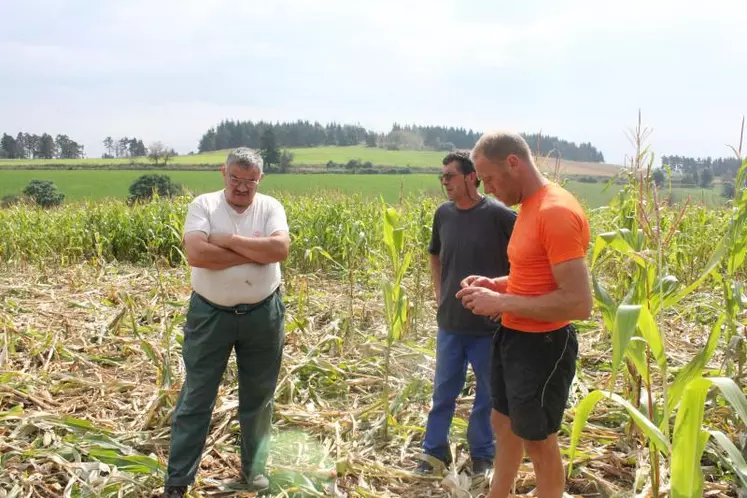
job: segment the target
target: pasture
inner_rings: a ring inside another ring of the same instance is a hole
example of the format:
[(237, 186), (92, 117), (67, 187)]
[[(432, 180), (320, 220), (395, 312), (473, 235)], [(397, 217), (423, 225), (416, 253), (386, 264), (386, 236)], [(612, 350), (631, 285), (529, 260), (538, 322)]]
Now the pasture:
[[(0, 198), (7, 195), (18, 195), (31, 179), (52, 180), (65, 195), (65, 202), (110, 198), (123, 199), (127, 197), (129, 185), (142, 174), (151, 173), (169, 174), (173, 181), (180, 183), (194, 193), (198, 194), (222, 188), (222, 178), (219, 171), (166, 171), (108, 170), (98, 171), (76, 170), (0, 170)], [(401, 195), (415, 194), (444, 197), (436, 174), (383, 175), (323, 174), (270, 174), (265, 177), (260, 188), (265, 193), (311, 194), (318, 191), (338, 192), (375, 197), (381, 195), (388, 202), (396, 202)], [(567, 181), (567, 187), (590, 207), (595, 208), (607, 204), (619, 189), (620, 185), (614, 185), (605, 191), (605, 182), (585, 183), (573, 179)], [(710, 206), (718, 206), (724, 203), (717, 186), (709, 189), (689, 188), (674, 188), (671, 192), (675, 201), (680, 202), (690, 196), (693, 202), (701, 202)]]
[[(442, 159), (448, 153), (437, 151), (429, 151), (401, 150), (397, 151), (361, 146), (349, 146), (343, 147), (328, 146), (324, 147), (299, 148), (289, 149), (294, 156), (293, 162), (294, 166), (325, 166), (330, 160), (340, 165), (352, 160), (363, 162), (369, 162), (376, 166), (395, 166), (416, 168), (440, 168)], [(39, 167), (47, 165), (54, 165), (62, 167), (76, 167), (125, 168), (132, 165), (149, 165), (154, 162), (146, 157), (108, 159), (95, 158), (77, 159), (58, 159), (50, 160), (44, 159), (18, 160), (0, 159), (0, 169), (21, 169), (25, 167)], [(564, 160), (559, 164), (564, 174), (571, 175), (613, 176), (619, 171), (617, 166), (599, 163), (589, 163)], [(169, 160), (169, 166), (177, 169), (181, 166), (216, 166), (223, 163), (229, 150), (222, 150), (200, 154), (175, 156)], [(539, 165), (544, 168), (555, 168), (555, 160), (540, 160)]]

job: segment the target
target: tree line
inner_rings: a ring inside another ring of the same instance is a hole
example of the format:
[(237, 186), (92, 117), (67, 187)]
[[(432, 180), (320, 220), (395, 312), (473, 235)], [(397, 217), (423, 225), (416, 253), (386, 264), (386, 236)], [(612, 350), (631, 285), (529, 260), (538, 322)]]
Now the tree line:
[(664, 155), (661, 159), (662, 165), (668, 167), (674, 172), (680, 172), (683, 176), (683, 183), (700, 184), (698, 185), (710, 184), (714, 177), (720, 177), (724, 179), (734, 179), (741, 165), (740, 160), (735, 157), (715, 158), (708, 157), (704, 158), (697, 158), (674, 155)]
[(46, 132), (41, 135), (19, 132), (15, 138), (5, 132), (0, 140), (0, 158), (15, 159), (79, 159), (84, 157), (84, 146), (64, 134), (59, 134), (54, 138)]
[(126, 137), (115, 139), (108, 135), (102, 142), (107, 152), (101, 157), (105, 159), (122, 158), (149, 157), (156, 165), (161, 161), (165, 166), (171, 158), (178, 155), (175, 150), (159, 141), (152, 142), (147, 148), (142, 139), (134, 137), (130, 138)]
[(126, 137), (115, 139), (108, 135), (103, 141), (103, 145), (107, 151), (103, 156), (103, 158), (137, 157), (147, 156), (148, 151), (142, 140), (135, 137), (130, 138)]
[[(278, 147), (297, 148), (304, 147), (365, 145), (369, 147), (377, 147), (393, 150), (439, 150), (448, 151), (472, 148), (482, 133), (476, 130), (454, 127), (403, 125), (394, 122), (389, 133), (377, 133), (358, 125), (331, 123), (324, 125), (318, 122), (302, 121), (273, 123), (264, 121), (244, 121), (224, 120), (204, 133), (199, 142), (198, 149), (200, 153), (244, 146), (255, 148), (262, 148), (262, 138), (267, 130), (271, 131)], [(589, 142), (578, 144), (555, 137), (534, 134), (522, 134), (535, 152), (544, 155), (560, 156), (564, 159), (591, 162), (604, 162), (604, 155)]]
[(271, 129), (279, 147), (310, 147), (326, 145), (335, 145), (339, 146), (356, 145), (366, 140), (368, 132), (365, 128), (355, 125), (342, 125), (335, 123), (330, 123), (324, 126), (317, 122), (299, 121), (292, 123), (279, 123), (275, 124), (263, 121), (256, 122), (224, 120), (217, 127), (211, 128), (200, 139), (198, 147), (199, 153), (244, 146), (260, 149), (262, 136), (266, 130)]

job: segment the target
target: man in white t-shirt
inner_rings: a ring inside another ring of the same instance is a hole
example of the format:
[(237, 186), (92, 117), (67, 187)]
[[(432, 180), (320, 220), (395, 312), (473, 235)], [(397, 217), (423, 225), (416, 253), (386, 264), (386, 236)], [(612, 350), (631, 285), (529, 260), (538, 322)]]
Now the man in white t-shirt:
[(189, 205), (184, 228), (184, 246), (187, 259), (192, 268), (191, 283), (193, 288), (184, 329), (183, 355), (186, 377), (172, 419), (170, 450), (164, 497), (183, 497), (195, 477), (205, 443), (219, 386), (231, 352), (235, 347), (239, 381), (239, 416), (241, 435), (242, 482), (244, 489), (260, 491), (270, 487), (264, 469), (268, 453), (273, 398), (282, 357), (285, 309), (279, 289), (281, 281), (280, 262), (287, 258), (289, 250), (289, 231), (284, 208), (275, 198), (256, 192), (263, 175), (263, 160), (254, 150), (240, 147), (230, 153), (222, 169), (225, 189), (198, 196)]

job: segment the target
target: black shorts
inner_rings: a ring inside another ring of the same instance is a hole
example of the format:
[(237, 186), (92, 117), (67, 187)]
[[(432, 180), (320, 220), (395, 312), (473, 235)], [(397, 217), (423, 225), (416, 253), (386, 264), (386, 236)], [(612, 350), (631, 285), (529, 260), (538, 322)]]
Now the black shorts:
[(500, 326), (494, 335), (491, 369), (492, 396), (494, 409), (510, 418), (512, 431), (522, 439), (533, 441), (542, 440), (559, 431), (569, 394), (570, 386), (575, 375), (578, 346), (575, 327), (569, 325), (554, 331), (542, 333), (523, 332)]

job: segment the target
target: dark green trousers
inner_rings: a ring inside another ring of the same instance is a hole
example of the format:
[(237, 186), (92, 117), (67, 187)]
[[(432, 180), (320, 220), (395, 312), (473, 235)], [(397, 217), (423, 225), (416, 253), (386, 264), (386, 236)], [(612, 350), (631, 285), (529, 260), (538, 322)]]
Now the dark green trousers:
[(172, 419), (170, 449), (166, 482), (166, 486), (187, 486), (194, 482), (208, 432), (219, 386), (231, 352), (235, 347), (239, 382), (239, 417), (241, 432), (241, 456), (243, 473), (248, 478), (263, 472), (268, 455), (272, 413), (272, 404), (280, 367), (284, 340), (284, 322), (285, 308), (278, 290), (263, 302), (252, 305), (240, 305), (234, 310), (216, 308), (194, 292), (191, 297), (184, 330), (183, 353), (186, 376)]

